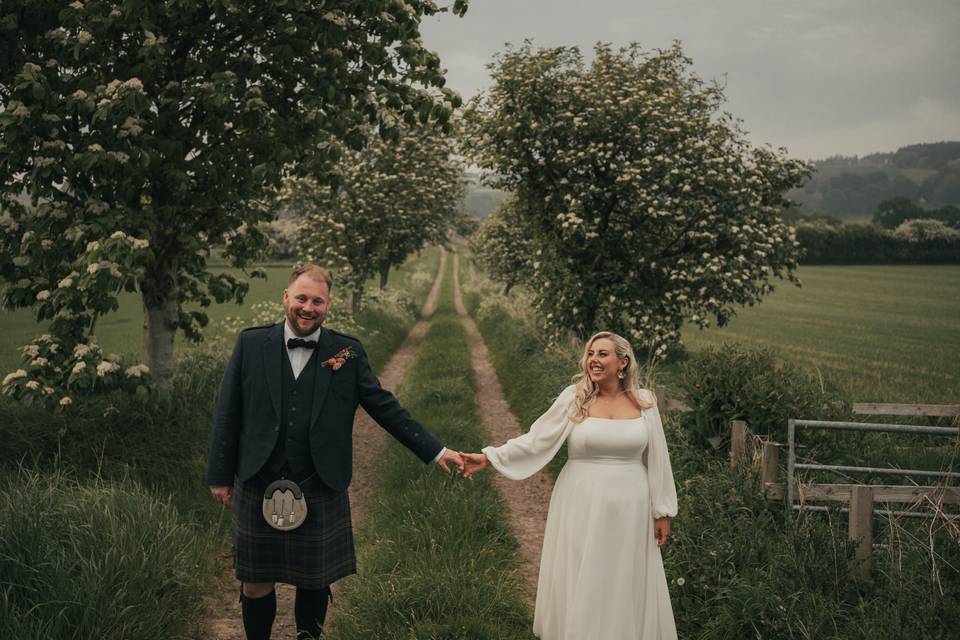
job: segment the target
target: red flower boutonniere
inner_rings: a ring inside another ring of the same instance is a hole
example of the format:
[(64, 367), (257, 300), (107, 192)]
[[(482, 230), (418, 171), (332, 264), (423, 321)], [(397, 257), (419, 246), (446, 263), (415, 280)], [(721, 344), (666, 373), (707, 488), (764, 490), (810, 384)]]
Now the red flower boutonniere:
[(330, 366), (333, 371), (337, 371), (345, 364), (347, 360), (357, 357), (357, 354), (353, 351), (352, 347), (346, 347), (330, 358), (321, 363), (321, 367)]

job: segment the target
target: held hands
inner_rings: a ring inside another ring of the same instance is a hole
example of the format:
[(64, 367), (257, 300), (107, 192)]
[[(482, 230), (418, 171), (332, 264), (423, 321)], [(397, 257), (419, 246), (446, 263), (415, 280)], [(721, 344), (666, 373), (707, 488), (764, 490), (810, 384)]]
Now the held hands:
[(462, 474), (465, 478), (469, 478), (476, 473), (488, 467), (490, 463), (487, 457), (484, 453), (469, 453), (457, 452), (447, 449), (444, 453), (436, 462), (447, 475), (451, 476), (451, 470), (448, 465), (453, 464), (455, 468), (454, 471), (458, 474)]
[(465, 463), (464, 477), (469, 478), (476, 473), (488, 467), (490, 463), (488, 457), (483, 453), (461, 453)]
[(451, 470), (449, 465), (453, 465), (457, 474), (461, 474), (464, 473), (464, 461), (461, 453), (452, 450), (448, 448), (436, 461), (436, 462), (447, 476), (451, 476)]

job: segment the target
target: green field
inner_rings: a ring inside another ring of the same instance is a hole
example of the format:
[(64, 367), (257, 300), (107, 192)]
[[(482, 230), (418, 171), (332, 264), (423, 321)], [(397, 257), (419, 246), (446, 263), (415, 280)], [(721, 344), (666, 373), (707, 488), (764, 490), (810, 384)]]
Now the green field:
[[(106, 353), (114, 352), (139, 363), (141, 355), (143, 316), (141, 299), (138, 293), (121, 294), (119, 311), (100, 318), (97, 323), (97, 338)], [(267, 279), (251, 279), (249, 292), (242, 306), (234, 303), (212, 304), (206, 311), (210, 320), (206, 333), (216, 333), (220, 322), (227, 318), (248, 318), (252, 316), (251, 306), (260, 302), (280, 302), (292, 265), (270, 265), (261, 268), (267, 273)], [(30, 309), (0, 310), (0, 375), (22, 366), (20, 348), (45, 331), (45, 325), (36, 323)], [(389, 288), (402, 290), (415, 258), (413, 258), (392, 273)], [(348, 293), (335, 285), (332, 294), (334, 315), (338, 309), (346, 310), (349, 304)], [(432, 265), (440, 253), (435, 249), (423, 252)], [(239, 277), (243, 275), (237, 270), (213, 267), (210, 271), (230, 273)], [(191, 345), (178, 333), (176, 345), (178, 350)], [(373, 291), (377, 285), (371, 279), (366, 291)], [(330, 321), (327, 326), (337, 329), (336, 321)]]
[(798, 288), (785, 283), (758, 306), (741, 310), (727, 327), (700, 331), (693, 326), (684, 329), (683, 340), (690, 352), (729, 340), (751, 345), (771, 347), (785, 358), (817, 370), (854, 401), (960, 403), (960, 266), (806, 266), (798, 272), (804, 286)]
[[(691, 351), (726, 341), (768, 346), (789, 359), (816, 370), (841, 389), (846, 396), (857, 401), (949, 403), (960, 402), (960, 266), (806, 266), (798, 272), (804, 285), (800, 288), (784, 283), (758, 306), (742, 309), (727, 327), (700, 331), (691, 326), (684, 329), (684, 342)], [(100, 319), (97, 334), (106, 351), (120, 352), (139, 360), (142, 320), (139, 297), (127, 293), (118, 312)], [(19, 348), (41, 332), (28, 310), (0, 311), (0, 373), (20, 366)], [(208, 310), (213, 330), (223, 318), (249, 315), (249, 306), (260, 301), (278, 301), (289, 270), (288, 266), (267, 267), (268, 280), (253, 280), (247, 302), (242, 308), (234, 304), (214, 305)], [(347, 305), (343, 290), (334, 290), (334, 305)], [(178, 337), (179, 348), (186, 342)]]

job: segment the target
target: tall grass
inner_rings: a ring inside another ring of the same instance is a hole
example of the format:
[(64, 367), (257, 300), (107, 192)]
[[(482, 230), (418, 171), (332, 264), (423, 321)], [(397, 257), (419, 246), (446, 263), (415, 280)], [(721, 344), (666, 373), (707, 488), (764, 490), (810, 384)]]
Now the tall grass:
[[(381, 466), (382, 480), (359, 537), (359, 577), (346, 580), (340, 596), (343, 602), (330, 636), (337, 640), (401, 639), (488, 640), (530, 637), (530, 615), (521, 598), (516, 542), (509, 531), (504, 504), (487, 476), (469, 480), (444, 478), (435, 468), (427, 468), (401, 446), (391, 442)], [(399, 394), (406, 407), (449, 447), (477, 451), (482, 444), (481, 425), (470, 377), (470, 359), (465, 335), (452, 307), (450, 276), (448, 272), (432, 324)]]
[(174, 637), (184, 629), (184, 623), (200, 615), (202, 576), (211, 573), (217, 531), (187, 522), (171, 503), (135, 482), (118, 483), (95, 480), (78, 482), (61, 473), (41, 474), (22, 470), (0, 486), (0, 540), (0, 610), (0, 637), (11, 640), (48, 640), (52, 638), (103, 640), (143, 640)]

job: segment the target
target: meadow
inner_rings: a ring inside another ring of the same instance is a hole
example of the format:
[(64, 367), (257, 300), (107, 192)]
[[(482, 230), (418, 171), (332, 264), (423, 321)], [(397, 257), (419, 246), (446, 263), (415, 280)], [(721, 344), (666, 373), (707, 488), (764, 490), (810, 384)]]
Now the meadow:
[[(103, 316), (97, 323), (98, 339), (105, 352), (115, 352), (139, 362), (143, 327), (143, 310), (139, 293), (122, 293), (119, 299), (120, 306), (117, 312)], [(2, 332), (0, 339), (0, 371), (6, 372), (21, 366), (20, 348), (44, 331), (44, 326), (36, 322), (30, 309), (0, 310), (0, 325)], [(218, 322), (228, 317), (244, 315), (254, 303), (266, 301), (279, 301), (291, 269), (291, 265), (271, 265), (263, 268), (267, 275), (266, 279), (250, 279), (250, 289), (243, 305), (233, 303), (213, 304), (206, 309), (210, 320), (209, 329), (215, 328)], [(243, 276), (239, 270), (224, 268), (210, 270), (229, 273), (239, 277)], [(178, 350), (186, 344), (178, 335), (177, 344)]]
[(684, 343), (691, 352), (727, 341), (772, 348), (785, 358), (819, 372), (851, 400), (861, 402), (897, 402), (960, 403), (960, 266), (807, 266), (800, 269), (801, 288), (782, 282), (773, 294), (757, 306), (741, 310), (727, 327), (702, 330), (689, 326), (683, 332)]
[[(270, 264), (258, 267), (266, 273), (266, 278), (251, 278), (249, 291), (242, 306), (234, 303), (214, 304), (205, 309), (210, 321), (204, 332), (205, 339), (221, 336), (231, 337), (234, 326), (249, 326), (252, 321), (276, 322), (280, 316), (266, 318), (253, 307), (279, 304), (293, 264)], [(97, 338), (106, 353), (117, 353), (134, 362), (140, 362), (143, 325), (142, 303), (139, 293), (124, 293), (119, 297), (119, 311), (101, 317), (97, 323)], [(20, 349), (46, 330), (44, 325), (36, 322), (30, 309), (0, 310), (0, 372), (5, 373), (22, 366)], [(388, 291), (407, 291), (411, 284), (410, 279), (416, 271), (438, 263), (439, 249), (429, 249), (418, 259), (412, 259), (392, 273)], [(348, 333), (357, 327), (349, 320), (349, 293), (335, 284), (332, 292), (333, 304), (327, 325), (334, 329), (341, 328)], [(211, 272), (226, 272), (238, 277), (244, 277), (241, 271), (213, 263), (210, 267)], [(178, 334), (176, 342), (178, 354), (196, 346)], [(372, 278), (365, 289), (368, 293), (377, 291), (377, 285)], [(429, 283), (419, 282), (413, 288), (429, 287)], [(200, 309), (199, 305), (191, 305), (188, 309)], [(337, 326), (343, 320), (347, 320), (344, 327)]]

